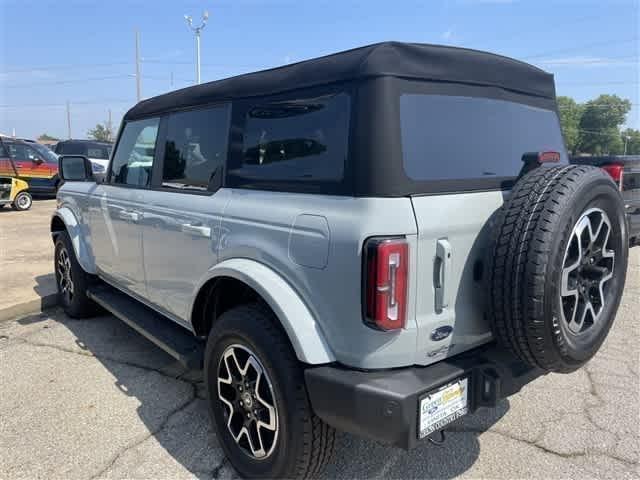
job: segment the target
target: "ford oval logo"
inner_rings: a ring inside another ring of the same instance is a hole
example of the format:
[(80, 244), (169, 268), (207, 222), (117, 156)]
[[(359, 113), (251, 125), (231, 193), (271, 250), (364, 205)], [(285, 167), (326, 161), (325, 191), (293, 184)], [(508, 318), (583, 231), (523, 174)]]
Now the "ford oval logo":
[(437, 328), (431, 332), (430, 338), (434, 341), (440, 341), (445, 339), (452, 333), (453, 329), (454, 328), (448, 325), (446, 325)]

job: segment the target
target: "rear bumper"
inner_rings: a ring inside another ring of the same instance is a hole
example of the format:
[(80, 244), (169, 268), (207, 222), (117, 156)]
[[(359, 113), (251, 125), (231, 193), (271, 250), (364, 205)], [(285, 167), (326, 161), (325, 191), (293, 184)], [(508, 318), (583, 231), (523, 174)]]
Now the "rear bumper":
[(480, 406), (494, 407), (499, 400), (519, 391), (524, 386), (545, 372), (526, 366), (509, 353), (492, 344), (459, 355), (426, 367), (411, 367), (382, 371), (357, 371), (335, 366), (325, 366), (310, 368), (305, 373), (307, 387), (313, 409), (322, 420), (335, 428), (367, 438), (407, 449), (414, 447), (418, 442), (418, 419), (419, 397), (424, 394), (463, 376), (469, 377), (469, 410), (471, 414)]

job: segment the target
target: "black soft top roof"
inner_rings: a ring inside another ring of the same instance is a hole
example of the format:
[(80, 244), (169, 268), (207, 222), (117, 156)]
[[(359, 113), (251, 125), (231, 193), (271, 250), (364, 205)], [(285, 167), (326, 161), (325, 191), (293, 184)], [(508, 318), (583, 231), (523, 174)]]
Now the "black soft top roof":
[(267, 95), (313, 86), (385, 76), (443, 82), (451, 82), (496, 87), (529, 95), (551, 99), (555, 99), (555, 89), (552, 75), (534, 66), (509, 58), (485, 52), (461, 48), (413, 43), (383, 42), (272, 69), (242, 75), (186, 88), (144, 100), (129, 110), (125, 116), (125, 121), (172, 110), (225, 100)]

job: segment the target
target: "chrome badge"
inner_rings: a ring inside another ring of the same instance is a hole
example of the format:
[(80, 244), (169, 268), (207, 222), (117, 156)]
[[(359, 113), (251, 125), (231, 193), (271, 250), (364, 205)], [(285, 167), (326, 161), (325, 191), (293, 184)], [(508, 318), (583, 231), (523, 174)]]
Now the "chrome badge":
[(440, 341), (446, 339), (453, 331), (453, 327), (449, 326), (450, 325), (446, 325), (437, 328), (431, 332), (430, 336), (431, 340), (436, 341)]

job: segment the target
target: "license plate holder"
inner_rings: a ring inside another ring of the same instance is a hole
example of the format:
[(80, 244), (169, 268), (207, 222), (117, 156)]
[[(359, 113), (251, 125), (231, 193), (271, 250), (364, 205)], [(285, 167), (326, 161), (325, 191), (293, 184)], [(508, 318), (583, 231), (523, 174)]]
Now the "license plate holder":
[(421, 439), (441, 429), (452, 422), (465, 415), (469, 412), (469, 377), (461, 377), (436, 389), (421, 395), (418, 402), (418, 437)]

